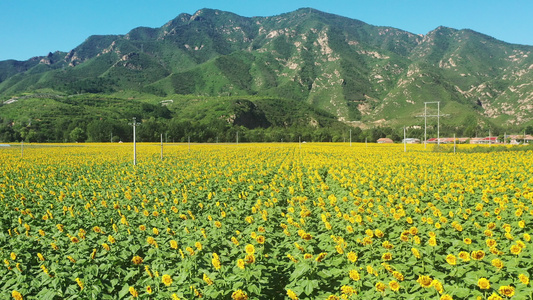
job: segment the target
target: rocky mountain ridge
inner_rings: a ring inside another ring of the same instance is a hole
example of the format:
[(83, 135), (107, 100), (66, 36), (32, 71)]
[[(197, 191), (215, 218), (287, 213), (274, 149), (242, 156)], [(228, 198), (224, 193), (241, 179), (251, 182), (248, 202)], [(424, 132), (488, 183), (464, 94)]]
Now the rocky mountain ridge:
[(307, 8), (271, 17), (244, 17), (228, 12), (203, 8), (193, 15), (182, 14), (159, 28), (138, 27), (123, 35), (90, 36), (86, 41), (67, 53), (57, 52), (25, 61), (0, 61), (0, 97), (8, 98), (19, 93), (47, 88), (67, 93), (103, 93), (132, 90), (164, 97), (175, 94), (206, 96), (249, 96), (299, 100), (335, 115), (343, 122), (404, 124), (423, 113), (424, 102), (440, 100), (442, 112), (459, 118), (475, 115), (499, 124), (519, 125), (533, 122), (533, 67), (532, 46), (509, 44), (474, 31), (439, 27), (425, 35), (413, 34), (396, 28), (373, 26), (360, 21)]

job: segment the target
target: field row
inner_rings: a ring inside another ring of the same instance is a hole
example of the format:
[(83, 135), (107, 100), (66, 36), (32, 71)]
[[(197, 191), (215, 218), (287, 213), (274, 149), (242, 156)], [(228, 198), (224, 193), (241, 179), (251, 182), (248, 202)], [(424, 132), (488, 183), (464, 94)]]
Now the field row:
[(107, 144), (31, 146), (23, 154), (15, 147), (0, 149), (0, 202), (1, 206), (0, 259), (0, 298), (31, 299), (283, 299), (469, 299), (530, 298), (533, 292), (529, 279), (533, 270), (531, 236), (533, 188), (533, 156), (531, 152), (511, 152), (458, 154), (426, 152), (421, 145), (410, 145), (409, 152), (403, 153), (403, 145), (353, 144), (352, 148), (347, 144), (266, 144), (165, 145), (163, 161), (157, 144), (138, 144), (138, 165), (132, 166), (132, 146)]

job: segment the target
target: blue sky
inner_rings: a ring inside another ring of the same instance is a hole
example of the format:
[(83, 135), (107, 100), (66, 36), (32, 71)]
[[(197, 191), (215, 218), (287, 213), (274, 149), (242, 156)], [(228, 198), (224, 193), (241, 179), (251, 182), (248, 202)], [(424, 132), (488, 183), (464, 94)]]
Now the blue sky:
[(81, 0), (0, 0), (0, 60), (13, 59), (24, 60), (58, 50), (69, 51), (81, 43), (89, 36), (95, 34), (124, 34), (137, 26), (159, 27), (183, 12), (191, 14), (202, 8), (212, 8), (232, 12), (244, 16), (270, 16), (292, 11), (302, 7), (310, 7), (327, 12), (363, 21), (372, 25), (391, 26), (417, 34), (425, 34), (441, 25), (458, 29), (471, 29), (510, 43), (533, 45), (533, 0), (510, 0), (506, 1), (480, 0), (317, 0), (246, 0), (213, 1), (209, 0)]

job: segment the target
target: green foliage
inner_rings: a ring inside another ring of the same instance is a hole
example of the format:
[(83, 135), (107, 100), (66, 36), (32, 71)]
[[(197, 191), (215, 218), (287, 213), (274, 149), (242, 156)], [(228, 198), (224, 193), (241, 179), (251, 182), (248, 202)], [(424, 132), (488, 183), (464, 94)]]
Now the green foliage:
[(77, 142), (84, 142), (86, 139), (86, 135), (83, 129), (76, 127), (69, 133), (70, 141)]
[(197, 93), (197, 90), (201, 88), (202, 84), (203, 84), (202, 77), (198, 72), (194, 71), (190, 71), (177, 74), (173, 74), (171, 77), (172, 86), (174, 87), (174, 93), (178, 94), (182, 94), (184, 95)]
[(249, 71), (250, 69), (250, 61), (251, 55), (243, 53), (237, 53), (227, 56), (221, 56), (215, 60), (215, 64), (220, 70), (230, 81), (238, 87), (243, 90), (250, 90), (252, 78)]
[(277, 51), (281, 57), (286, 59), (289, 58), (296, 49), (294, 45), (289, 42), (285, 36), (279, 36), (273, 40), (273, 50)]
[[(92, 36), (70, 52), (55, 52), (23, 62), (13, 61), (0, 62), (0, 98), (6, 100), (24, 93), (34, 93), (44, 89), (57, 93), (74, 94), (98, 94), (104, 98), (113, 93), (139, 92), (152, 99), (178, 94), (202, 97), (272, 98), (305, 102), (334, 114), (336, 118), (368, 124), (383, 119), (391, 127), (412, 126), (419, 121), (413, 117), (422, 114), (424, 101), (441, 101), (443, 112), (454, 117), (442, 119), (449, 132), (473, 136), (491, 129), (497, 131), (502, 124), (518, 123), (518, 116), (525, 111), (519, 103), (531, 92), (529, 72), (519, 76), (533, 64), (532, 47), (511, 45), (472, 31), (439, 27), (423, 38), (398, 29), (374, 26), (358, 21), (307, 8), (278, 16), (246, 18), (231, 13), (208, 9), (203, 9), (194, 15), (182, 14), (160, 28), (135, 28), (126, 35)], [(489, 121), (481, 116), (488, 107), (515, 112), (501, 115)], [(483, 125), (461, 126), (461, 120), (470, 115), (475, 115)], [(183, 120), (206, 124), (197, 116), (204, 116), (213, 121), (203, 109), (197, 115)], [(65, 140), (69, 137), (58, 133), (49, 140)], [(93, 119), (76, 116), (85, 127)], [(530, 112), (525, 112), (519, 122), (530, 119)], [(76, 113), (84, 113), (85, 109), (74, 109)], [(7, 129), (5, 137), (14, 137)], [(361, 104), (365, 111), (358, 111)]]

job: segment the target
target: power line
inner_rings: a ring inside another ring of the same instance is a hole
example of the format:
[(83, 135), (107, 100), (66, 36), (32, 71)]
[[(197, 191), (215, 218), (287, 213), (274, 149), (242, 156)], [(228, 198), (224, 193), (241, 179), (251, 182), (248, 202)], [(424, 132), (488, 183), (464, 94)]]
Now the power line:
[[(440, 101), (436, 101), (434, 102), (424, 102), (424, 115), (419, 115), (416, 117), (424, 117), (425, 124), (424, 125), (424, 149), (426, 149), (427, 139), (427, 117), (437, 117), (438, 124), (437, 127), (437, 142), (440, 147), (440, 117), (443, 116), (449, 116), (449, 114), (440, 114)], [(428, 115), (427, 112), (427, 104), (437, 104), (437, 115)]]

